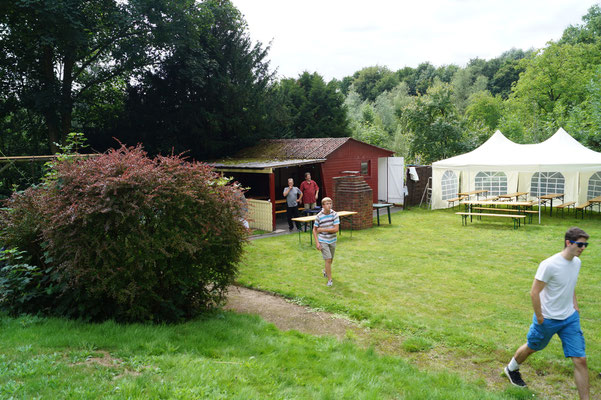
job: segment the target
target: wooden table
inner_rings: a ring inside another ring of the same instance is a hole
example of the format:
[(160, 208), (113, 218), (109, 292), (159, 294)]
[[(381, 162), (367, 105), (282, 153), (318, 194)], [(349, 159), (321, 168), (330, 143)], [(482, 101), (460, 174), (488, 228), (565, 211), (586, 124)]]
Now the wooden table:
[(477, 199), (479, 199), (480, 195), (486, 193), (488, 193), (488, 190), (474, 190), (474, 191), (458, 193), (458, 196), (467, 196), (468, 198), (473, 195), (476, 195)]
[(376, 209), (377, 215), (377, 222), (378, 226), (380, 226), (379, 213), (380, 209), (385, 208), (387, 208), (387, 212), (388, 216), (389, 224), (391, 224), (390, 208), (391, 206), (392, 208), (393, 204), (383, 203), (373, 203), (373, 208)]
[[(312, 236), (313, 221), (315, 221), (317, 215), (311, 215), (309, 216), (293, 218), (291, 219), (294, 221), (300, 222), (305, 224), (305, 232), (306, 230), (306, 224), (311, 223), (310, 237), (311, 245), (312, 243)], [(339, 218), (348, 217), (356, 214), (359, 212), (349, 211), (338, 211), (337, 213)], [(299, 244), (301, 240), (301, 232), (299, 229)], [(352, 227), (353, 227), (351, 218), (351, 238), (352, 236)]]
[(522, 196), (528, 195), (528, 192), (515, 192), (515, 193), (499, 195), (498, 197), (501, 198), (505, 198), (510, 199), (514, 197), (516, 198), (516, 201), (518, 201), (518, 199), (521, 195)]
[(550, 201), (550, 216), (552, 216), (553, 204), (553, 200), (557, 198), (559, 198), (563, 199), (564, 195), (563, 193), (553, 193), (555, 194), (550, 194), (544, 195), (539, 197), (539, 199), (548, 200)]

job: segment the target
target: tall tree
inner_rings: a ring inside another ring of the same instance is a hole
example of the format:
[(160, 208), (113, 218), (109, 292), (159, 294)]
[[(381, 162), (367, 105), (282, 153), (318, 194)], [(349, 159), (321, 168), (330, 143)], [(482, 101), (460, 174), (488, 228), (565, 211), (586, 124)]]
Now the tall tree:
[(156, 31), (168, 50), (160, 64), (144, 73), (137, 82), (130, 84), (123, 117), (110, 132), (97, 140), (110, 139), (111, 135), (129, 144), (142, 142), (151, 153), (160, 153), (190, 151), (190, 155), (197, 159), (209, 159), (228, 155), (268, 135), (273, 131), (271, 113), (273, 74), (266, 59), (268, 49), (250, 39), (245, 21), (241, 13), (228, 0), (209, 0), (199, 3), (192, 0), (185, 0), (170, 12), (170, 20), (156, 27)]
[(151, 0), (132, 0), (128, 1), (110, 0), (20, 0), (0, 2), (0, 85), (3, 89), (0, 101), (19, 105), (42, 116), (47, 130), (49, 150), (53, 152), (57, 149), (55, 143), (60, 143), (71, 129), (74, 104), (91, 89), (117, 78), (130, 76), (134, 71), (160, 58), (159, 50), (151, 45), (153, 25), (162, 19), (164, 2)]
[(343, 137), (351, 135), (344, 102), (344, 96), (338, 91), (336, 82), (332, 81), (326, 84), (322, 76), (317, 73), (304, 72), (298, 79), (285, 79), (280, 82), (277, 88), (278, 95), (287, 114), (288, 127), (284, 127), (287, 137), (297, 137), (301, 138), (316, 137)]
[(413, 103), (401, 110), (401, 120), (406, 132), (412, 136), (412, 140), (410, 144), (410, 157), (421, 158), (420, 162), (429, 163), (458, 154), (465, 149), (460, 120), (453, 103), (452, 90), (449, 84), (437, 82), (423, 95), (416, 97)]

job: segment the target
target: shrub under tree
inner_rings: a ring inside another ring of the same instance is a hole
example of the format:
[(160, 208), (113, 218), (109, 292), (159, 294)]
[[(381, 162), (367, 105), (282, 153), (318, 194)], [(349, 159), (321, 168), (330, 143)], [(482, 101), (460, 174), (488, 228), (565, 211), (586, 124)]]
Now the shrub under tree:
[[(120, 321), (175, 321), (192, 317), (221, 303), (237, 271), (237, 264), (242, 254), (246, 231), (240, 222), (242, 206), (237, 190), (205, 164), (187, 162), (179, 156), (148, 158), (141, 147), (124, 147), (87, 160), (59, 162), (55, 167), (56, 179), (44, 185), (13, 196), (0, 216), (0, 224), (4, 225), (2, 241), (7, 248), (15, 247), (25, 251), (27, 262), (38, 269), (36, 288), (52, 294), (52, 298), (33, 296), (27, 300), (31, 307), (12, 308), (11, 312), (28, 311), (38, 306), (38, 311), (94, 320), (113, 318)], [(34, 224), (23, 224), (27, 218)]]

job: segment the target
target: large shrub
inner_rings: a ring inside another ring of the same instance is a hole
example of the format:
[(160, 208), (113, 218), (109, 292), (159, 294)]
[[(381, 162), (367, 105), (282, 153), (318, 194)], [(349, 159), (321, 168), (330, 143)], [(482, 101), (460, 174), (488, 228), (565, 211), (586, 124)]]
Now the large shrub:
[(55, 179), (40, 188), (17, 195), (22, 201), (11, 200), (0, 218), (6, 227), (3, 235), (5, 246), (16, 246), (23, 250), (19, 231), (27, 232), (19, 221), (25, 211), (19, 209), (20, 204), (30, 204), (22, 199), (31, 196), (37, 206), (43, 198), (41, 217), (36, 214), (38, 236), (32, 239), (38, 248), (26, 249), (29, 254), (43, 254), (29, 262), (45, 263), (48, 270), (57, 274), (62, 293), (56, 296), (55, 312), (96, 320), (110, 318), (125, 321), (171, 321), (191, 317), (221, 302), (228, 286), (235, 276), (246, 233), (240, 221), (242, 205), (236, 189), (205, 164), (187, 162), (178, 156), (149, 158), (140, 147), (124, 147), (87, 160), (59, 162), (55, 167)]

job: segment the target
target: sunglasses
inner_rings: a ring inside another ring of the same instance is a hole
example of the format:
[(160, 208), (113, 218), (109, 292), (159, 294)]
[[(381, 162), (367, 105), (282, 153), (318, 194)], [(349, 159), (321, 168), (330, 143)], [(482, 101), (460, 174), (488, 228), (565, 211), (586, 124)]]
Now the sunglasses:
[(585, 248), (587, 247), (589, 243), (587, 242), (581, 242), (570, 240), (569, 241), (570, 243), (575, 244), (580, 248), (584, 247)]

